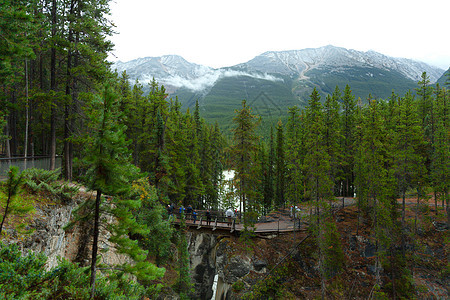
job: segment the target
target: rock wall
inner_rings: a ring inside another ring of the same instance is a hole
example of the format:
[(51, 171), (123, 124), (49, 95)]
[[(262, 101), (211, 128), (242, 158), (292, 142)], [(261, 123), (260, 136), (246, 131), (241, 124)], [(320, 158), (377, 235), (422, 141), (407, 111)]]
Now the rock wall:
[(198, 233), (188, 232), (187, 236), (188, 242), (188, 248), (190, 255), (190, 261), (191, 279), (194, 285), (194, 299), (211, 299), (213, 292), (212, 288), (216, 272), (215, 261), (215, 253), (214, 249), (218, 240), (213, 234), (207, 233)]
[[(237, 253), (233, 243), (230, 240), (230, 238), (218, 237), (210, 233), (200, 233), (188, 232), (187, 237), (189, 245), (191, 278), (194, 286), (194, 292), (191, 298), (198, 299), (211, 299), (215, 294), (215, 299), (235, 299), (239, 298), (232, 290), (233, 284), (238, 281), (242, 281), (245, 287), (249, 287), (253, 283), (247, 280), (247, 275), (252, 272), (261, 274), (267, 272), (267, 262), (262, 259), (242, 253)], [(216, 291), (213, 291), (214, 276), (218, 275)]]
[(228, 239), (223, 239), (216, 245), (216, 268), (218, 275), (217, 290), (215, 299), (239, 299), (239, 298), (232, 289), (234, 283), (241, 281), (244, 289), (249, 287), (254, 284), (248, 275), (251, 273), (255, 274), (256, 273), (262, 274), (267, 272), (267, 262), (263, 259), (261, 259), (253, 255), (250, 255), (245, 252), (236, 252), (233, 243)]
[[(17, 243), (21, 248), (23, 254), (27, 253), (29, 250), (43, 253), (48, 257), (47, 266), (48, 270), (54, 267), (58, 264), (58, 257), (63, 257), (70, 261), (76, 262), (84, 266), (90, 264), (91, 247), (92, 239), (91, 224), (87, 223), (81, 226), (75, 226), (71, 229), (66, 231), (64, 229), (65, 225), (68, 224), (73, 216), (73, 211), (85, 198), (79, 196), (66, 204), (41, 204), (35, 207), (36, 211), (27, 229), (34, 229), (33, 233), (24, 237), (20, 237), (14, 229), (8, 229), (9, 235), (7, 242), (12, 243)], [(103, 230), (99, 238), (99, 250), (108, 250), (102, 254), (103, 262), (111, 265), (125, 262), (129, 262), (128, 257), (116, 253), (107, 241), (110, 234)], [(112, 222), (111, 218), (108, 222)]]

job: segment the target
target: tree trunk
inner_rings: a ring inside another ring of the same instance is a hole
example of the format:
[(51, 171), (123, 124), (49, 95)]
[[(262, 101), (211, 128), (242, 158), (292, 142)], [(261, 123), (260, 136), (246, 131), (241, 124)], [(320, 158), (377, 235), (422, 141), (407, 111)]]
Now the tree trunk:
[(405, 193), (406, 193), (405, 189), (403, 189), (402, 194), (402, 208), (401, 233), (401, 241), (402, 257), (405, 258), (405, 233), (404, 235), (405, 229), (405, 215), (406, 205), (406, 201), (405, 197), (406, 197)]
[(434, 191), (435, 209), (435, 215), (438, 215), (438, 200), (436, 191)]
[(0, 238), (1, 236), (1, 235), (4, 223), (8, 213), (11, 197), (10, 194), (7, 199), (7, 201), (5, 209), (3, 216), (2, 221), (0, 225)]
[(101, 190), (97, 190), (97, 193), (95, 203), (94, 226), (92, 251), (91, 266), (90, 268), (91, 272), (90, 280), (91, 292), (90, 298), (93, 299), (95, 294), (96, 269), (98, 246), (99, 228), (100, 210), (101, 194), (102, 194)]
[(28, 91), (28, 61), (29, 60), (25, 59), (25, 81), (26, 105), (25, 110), (26, 108), (25, 127), (25, 132), (24, 151), (24, 159), (25, 157), (24, 164), (24, 169), (28, 168), (27, 167), (28, 146), (28, 141), (29, 121), (29, 101), (28, 96), (29, 98)]
[[(64, 119), (64, 178), (68, 181), (72, 181), (72, 171), (71, 152), (72, 144), (70, 141), (70, 137), (72, 133), (71, 107), (74, 99), (70, 99), (73, 101), (66, 101), (65, 105), (64, 114), (65, 118)], [(74, 40), (73, 33), (72, 24), (69, 24), (69, 28), (68, 39), (69, 44), (67, 56), (66, 83), (66, 95), (68, 100), (73, 94), (73, 76), (71, 72), (72, 65), (73, 53), (72, 49)], [(69, 15), (74, 16), (75, 14), (74, 7), (75, 9), (75, 0), (71, 0)]]
[[(12, 106), (11, 111), (9, 115), (9, 128), (10, 142), (10, 146), (11, 156), (15, 156), (18, 154), (17, 151), (17, 111), (14, 107), (16, 106), (16, 95), (14, 90), (13, 89), (11, 96), (11, 100)], [(13, 88), (16, 89), (16, 87)]]
[[(50, 170), (55, 170), (56, 166), (56, 116), (55, 105), (52, 105), (51, 109), (50, 126)], [(56, 43), (54, 42), (51, 49), (51, 55), (50, 78), (50, 89), (56, 93)], [(56, 29), (57, 17), (56, 15), (57, 11), (56, 7), (57, 5), (56, 0), (52, 0), (52, 8), (51, 12), (52, 18), (52, 26), (51, 35), (54, 40), (56, 33)], [(56, 102), (56, 99), (53, 100)]]

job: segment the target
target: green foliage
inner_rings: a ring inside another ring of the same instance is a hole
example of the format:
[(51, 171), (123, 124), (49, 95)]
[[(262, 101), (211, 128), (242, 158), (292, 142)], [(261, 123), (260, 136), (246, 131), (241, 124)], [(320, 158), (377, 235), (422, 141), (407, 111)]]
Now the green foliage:
[[(209, 122), (217, 122), (220, 128), (226, 135), (230, 135), (230, 131), (233, 127), (232, 122), (235, 110), (241, 108), (242, 99), (246, 99), (248, 105), (252, 107), (254, 112), (262, 117), (261, 125), (255, 131), (262, 136), (268, 137), (270, 133), (270, 127), (275, 127), (279, 119), (284, 123), (287, 117), (285, 113), (288, 107), (298, 104), (298, 101), (292, 92), (292, 79), (286, 76), (283, 81), (278, 81), (274, 82), (245, 76), (237, 76), (235, 77), (227, 77), (219, 79), (206, 96), (200, 103), (202, 110), (202, 116)], [(189, 99), (197, 99), (203, 95), (189, 95), (187, 91), (177, 92), (178, 97), (183, 104), (183, 108), (194, 107), (195, 102)]]
[(277, 123), (276, 132), (276, 140), (275, 173), (275, 203), (277, 207), (284, 207), (286, 203), (285, 202), (285, 192), (286, 186), (285, 182), (286, 172), (285, 146), (285, 140), (283, 130), (283, 126), (281, 120)]
[(190, 275), (189, 264), (190, 264), (189, 259), (188, 242), (187, 244), (185, 221), (184, 215), (184, 211), (181, 216), (182, 223), (180, 225), (180, 230), (177, 237), (178, 239), (178, 270), (179, 276), (176, 285), (176, 289), (179, 294), (181, 299), (190, 299), (190, 295), (192, 286)]
[(23, 203), (23, 201), (16, 201), (16, 197), (19, 192), (24, 180), (23, 172), (18, 175), (19, 171), (17, 167), (10, 167), (8, 174), (8, 179), (4, 187), (5, 191), (4, 190), (5, 196), (1, 196), (1, 203), (3, 207), (3, 202), (5, 202), (2, 220), (0, 226), (0, 238), (2, 233), (2, 232), (5, 221), (8, 215), (19, 216), (23, 215), (33, 210), (33, 206), (28, 203)]
[(56, 200), (60, 202), (65, 203), (72, 200), (73, 196), (78, 192), (79, 188), (76, 186), (70, 186), (68, 182), (59, 181), (60, 171), (59, 169), (55, 170), (47, 170), (41, 169), (31, 168), (27, 169), (23, 172), (25, 180), (24, 185), (27, 189), (33, 193), (43, 193), (44, 195), (52, 200)]
[(325, 222), (324, 226), (324, 230), (323, 239), (318, 242), (323, 244), (324, 266), (324, 272), (325, 278), (329, 279), (335, 276), (341, 271), (344, 265), (345, 258), (342, 246), (339, 232), (337, 230), (336, 225), (332, 222)]
[(242, 280), (239, 280), (232, 284), (234, 285), (232, 285), (233, 291), (234, 291), (238, 293), (243, 290), (245, 286)]
[[(0, 299), (88, 299), (90, 294), (89, 281), (89, 276), (86, 268), (80, 268), (64, 259), (59, 260), (58, 265), (52, 269), (46, 270), (45, 266), (47, 259), (44, 254), (31, 252), (22, 257), (18, 244), (13, 244), (8, 246), (0, 243)], [(127, 277), (118, 278), (116, 277), (99, 275), (96, 285), (95, 299), (142, 299), (146, 294), (146, 290), (143, 286)]]
[[(251, 291), (248, 292), (243, 295), (242, 299), (250, 300), (253, 299), (287, 299), (289, 295), (285, 284), (286, 280), (292, 276), (298, 269), (298, 265), (291, 261), (289, 261), (278, 267), (268, 276), (251, 287)], [(311, 284), (313, 285), (317, 282), (313, 282)]]
[(256, 170), (257, 165), (254, 161), (258, 148), (258, 137), (255, 132), (260, 120), (253, 113), (252, 108), (248, 106), (245, 100), (243, 100), (241, 109), (236, 111), (236, 115), (233, 120), (235, 126), (233, 129), (233, 136), (234, 144), (231, 150), (232, 158), (237, 181), (239, 186), (238, 191), (242, 205), (244, 216), (244, 226), (251, 227), (255, 219), (249, 219), (247, 212), (256, 211), (259, 205), (258, 201), (257, 201), (254, 187), (258, 185), (255, 181), (257, 177)]
[(157, 192), (155, 188), (149, 185), (148, 180), (144, 179), (141, 179), (133, 183), (133, 191), (142, 203), (142, 206), (134, 211), (137, 221), (142, 224), (146, 225), (148, 232), (143, 233), (139, 239), (139, 241), (143, 248), (147, 250), (151, 256), (155, 257), (157, 265), (163, 264), (169, 258), (171, 242), (171, 238), (174, 232), (170, 222), (167, 218), (166, 209), (158, 202)]

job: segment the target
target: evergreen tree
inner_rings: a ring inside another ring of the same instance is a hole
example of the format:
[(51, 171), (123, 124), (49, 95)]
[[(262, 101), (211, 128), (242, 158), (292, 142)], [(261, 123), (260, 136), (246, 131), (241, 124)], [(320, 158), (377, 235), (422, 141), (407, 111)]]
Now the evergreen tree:
[(340, 106), (338, 101), (340, 100), (340, 92), (337, 86), (332, 96), (327, 95), (324, 105), (324, 112), (325, 134), (326, 150), (328, 155), (330, 159), (330, 172), (329, 176), (332, 181), (336, 185), (334, 194), (339, 195), (339, 188), (337, 183), (340, 182), (341, 172), (341, 160), (342, 152), (340, 145), (341, 138), (340, 123), (340, 119), (339, 112)]
[(353, 197), (354, 193), (354, 157), (355, 153), (354, 149), (355, 133), (355, 123), (356, 103), (350, 87), (346, 85), (342, 99), (343, 105), (343, 110), (341, 120), (342, 139), (341, 143), (342, 153), (342, 175), (343, 179), (342, 186), (342, 195), (348, 197)]
[(256, 116), (252, 114), (252, 109), (247, 105), (245, 99), (242, 102), (242, 109), (236, 111), (236, 116), (232, 119), (235, 126), (233, 133), (234, 144), (231, 149), (233, 157), (234, 166), (236, 173), (236, 178), (239, 183), (238, 191), (240, 199), (240, 209), (244, 214), (244, 223), (246, 227), (251, 224), (246, 212), (251, 212), (254, 205), (253, 190), (252, 181), (254, 174), (252, 174), (252, 170), (254, 162), (254, 157), (257, 150), (258, 138), (256, 134), (256, 129), (260, 120)]
[(424, 71), (421, 76), (421, 81), (418, 82), (419, 87), (416, 90), (419, 99), (418, 102), (419, 107), (418, 112), (422, 127), (425, 132), (426, 137), (429, 138), (431, 137), (431, 125), (432, 103), (432, 88), (430, 84), (429, 76)]
[(285, 178), (286, 174), (285, 157), (284, 135), (283, 130), (283, 126), (280, 120), (276, 128), (276, 146), (275, 169), (275, 202), (277, 207), (285, 207)]
[(274, 146), (273, 127), (271, 127), (269, 144), (268, 147), (267, 159), (265, 161), (265, 165), (263, 169), (264, 171), (264, 181), (263, 202), (264, 206), (267, 212), (275, 206), (274, 197), (274, 169), (275, 151)]
[(370, 219), (372, 223), (375, 241), (376, 255), (376, 263), (375, 267), (376, 281), (376, 285), (380, 288), (382, 283), (380, 270), (385, 261), (389, 260), (390, 250), (394, 249), (400, 235), (401, 236), (397, 219), (397, 209), (395, 181), (391, 149), (387, 143), (390, 143), (381, 111), (381, 105), (375, 100), (369, 99), (369, 106), (364, 110), (358, 109), (357, 121), (359, 134), (357, 138), (358, 146), (356, 160), (356, 186), (358, 205), (366, 217)]
[(305, 146), (306, 150), (305, 161), (305, 169), (308, 185), (308, 189), (311, 193), (310, 196), (316, 203), (316, 214), (319, 214), (319, 202), (332, 196), (333, 184), (330, 174), (330, 157), (327, 151), (325, 136), (325, 127), (324, 116), (321, 103), (320, 102), (320, 96), (316, 89), (314, 89), (311, 95), (306, 109), (305, 132)]
[(22, 172), (19, 174), (18, 168), (14, 166), (11, 166), (8, 172), (8, 178), (6, 184), (6, 203), (4, 208), (2, 220), (0, 226), (0, 239), (2, 232), (3, 228), (6, 219), (8, 215), (16, 215), (20, 216), (32, 210), (33, 206), (25, 205), (16, 201), (16, 197), (24, 181), (24, 177)]
[(304, 144), (303, 131), (304, 127), (301, 120), (298, 107), (291, 107), (289, 110), (289, 116), (286, 128), (286, 183), (287, 189), (286, 196), (291, 205), (296, 203), (303, 198), (303, 181), (304, 181), (302, 169), (304, 162)]
[[(129, 162), (128, 143), (125, 138), (124, 125), (119, 123), (120, 117), (117, 98), (109, 86), (105, 86), (102, 97), (94, 98), (89, 111), (91, 134), (86, 140), (87, 152), (86, 162), (90, 167), (87, 177), (87, 186), (96, 193), (94, 204), (86, 203), (77, 211), (88, 213), (89, 218), (93, 216), (93, 237), (91, 267), (91, 277), (90, 284), (92, 289), (91, 298), (95, 293), (95, 285), (97, 268), (98, 241), (100, 230), (100, 217), (103, 211), (121, 220), (115, 224), (110, 224), (109, 229), (112, 234), (110, 240), (116, 244), (118, 251), (129, 255), (136, 261), (135, 265), (122, 265), (123, 272), (130, 272), (147, 281), (163, 275), (162, 271), (149, 265), (146, 261), (146, 252), (137, 247), (137, 241), (131, 241), (127, 233), (145, 233), (146, 227), (138, 226), (131, 213), (131, 209), (137, 209), (140, 205), (140, 201), (126, 200), (131, 186), (131, 180), (136, 177), (136, 170)], [(101, 195), (108, 195), (113, 197), (111, 203), (105, 203), (105, 198)]]
[(449, 178), (450, 160), (450, 138), (449, 131), (450, 133), (449, 116), (449, 106), (448, 91), (444, 89), (437, 94), (435, 103), (436, 127), (433, 148), (433, 153), (431, 159), (431, 168), (430, 172), (431, 182), (435, 195), (435, 208), (437, 214), (437, 198), (440, 197), (442, 201), (442, 208), (444, 208), (444, 203), (446, 203), (447, 209), (447, 223), (450, 224), (449, 196), (450, 182)]
[[(424, 163), (424, 159), (420, 153), (423, 148), (424, 139), (420, 125), (420, 121), (417, 114), (416, 107), (413, 100), (413, 96), (408, 92), (403, 99), (399, 99), (398, 115), (396, 123), (396, 127), (393, 140), (391, 145), (395, 145), (393, 150), (394, 152), (394, 159), (393, 163), (399, 191), (402, 197), (402, 227), (405, 231), (406, 195), (407, 188), (419, 188), (421, 184), (424, 184), (426, 169)], [(405, 240), (403, 236), (402, 241), (403, 257), (405, 254)]]

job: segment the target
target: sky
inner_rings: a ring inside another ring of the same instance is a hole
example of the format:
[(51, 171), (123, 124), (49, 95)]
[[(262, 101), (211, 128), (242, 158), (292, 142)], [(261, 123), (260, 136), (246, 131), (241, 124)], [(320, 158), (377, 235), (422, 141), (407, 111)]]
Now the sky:
[(450, 67), (450, 1), (446, 0), (277, 0), (270, 1), (258, 0), (111, 0), (111, 20), (114, 24), (117, 33), (110, 38), (116, 46), (109, 59), (113, 61), (119, 60), (124, 62), (143, 57), (153, 57), (172, 54), (180, 55), (190, 62), (216, 68), (230, 66), (247, 61), (267, 51), (297, 50), (331, 45), (361, 51), (371, 50), (393, 57), (402, 57), (422, 61), (446, 70)]

